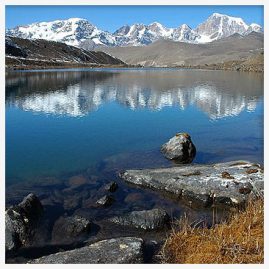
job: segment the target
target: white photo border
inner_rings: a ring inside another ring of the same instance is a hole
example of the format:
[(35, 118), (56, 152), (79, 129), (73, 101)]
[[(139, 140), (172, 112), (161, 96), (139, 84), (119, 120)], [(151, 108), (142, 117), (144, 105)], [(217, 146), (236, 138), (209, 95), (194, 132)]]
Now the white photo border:
[[(264, 167), (265, 213), (265, 220), (264, 225), (265, 229), (264, 240), (265, 244), (264, 253), (264, 264), (260, 265), (239, 265), (235, 264), (231, 265), (216, 265), (168, 264), (154, 264), (128, 265), (128, 267), (151, 268), (177, 268), (180, 266), (180, 268), (212, 268), (228, 266), (232, 268), (261, 267), (269, 266), (269, 250), (268, 246), (269, 238), (269, 218), (268, 211), (269, 207), (268, 202), (268, 189), (269, 185), (268, 178), (269, 175), (268, 170), (269, 165), (268, 152), (268, 139), (269, 135), (268, 128), (268, 122), (269, 89), (268, 62), (269, 44), (268, 40), (269, 34), (269, 0), (218, 0), (214, 1), (210, 0), (191, 0), (187, 1), (177, 0), (157, 0), (153, 1), (145, 0), (128, 0), (128, 2), (123, 0), (48, 0), (0, 0), (0, 57), (1, 61), (0, 70), (0, 126), (1, 133), (0, 138), (0, 177), (1, 181), (0, 192), (1, 201), (0, 202), (1, 208), (0, 223), (1, 227), (0, 242), (0, 262), (1, 266), (11, 267), (18, 266), (22, 267), (31, 266), (32, 268), (50, 266), (55, 268), (64, 265), (49, 265), (5, 264), (5, 224), (4, 220), (5, 198), (5, 40), (5, 7), (11, 5), (32, 5), (37, 6), (48, 5), (105, 5), (119, 5), (128, 6), (137, 5), (168, 6), (166, 5), (190, 6), (194, 5), (201, 6), (207, 5), (212, 6), (235, 6), (260, 5), (264, 6), (264, 71), (264, 156)], [(89, 265), (85, 264), (80, 266), (85, 268), (92, 267), (97, 268), (110, 266), (111, 268), (126, 267), (126, 265)], [(65, 265), (65, 267), (74, 268), (72, 264)]]

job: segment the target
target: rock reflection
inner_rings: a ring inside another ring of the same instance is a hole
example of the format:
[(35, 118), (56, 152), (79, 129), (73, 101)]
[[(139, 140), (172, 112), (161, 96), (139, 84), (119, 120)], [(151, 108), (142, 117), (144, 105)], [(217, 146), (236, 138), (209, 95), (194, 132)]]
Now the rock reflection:
[(235, 116), (244, 111), (250, 112), (255, 110), (257, 103), (262, 95), (262, 76), (258, 74), (252, 74), (232, 72), (188, 70), (164, 70), (152, 71), (146, 70), (142, 72), (138, 70), (118, 71), (95, 71), (91, 72), (81, 71), (27, 72), (16, 72), (8, 74), (6, 80), (6, 104), (28, 111), (75, 117), (84, 116), (97, 109), (102, 105), (109, 102), (116, 102), (133, 110), (140, 109), (160, 110), (166, 107), (177, 107), (183, 111), (190, 106), (194, 106), (206, 113), (210, 119), (217, 119), (230, 116)]

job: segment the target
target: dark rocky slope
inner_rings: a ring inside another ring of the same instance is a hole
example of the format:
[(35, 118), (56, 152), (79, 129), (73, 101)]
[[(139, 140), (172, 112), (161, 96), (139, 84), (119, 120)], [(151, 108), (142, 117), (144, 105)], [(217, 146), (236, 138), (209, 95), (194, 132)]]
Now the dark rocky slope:
[(35, 40), (24, 39), (8, 36), (5, 41), (6, 59), (6, 66), (10, 68), (17, 69), (47, 68), (68, 67), (96, 67), (125, 66), (124, 62), (103, 52), (97, 51), (87, 51), (58, 42), (42, 40), (43, 39)]

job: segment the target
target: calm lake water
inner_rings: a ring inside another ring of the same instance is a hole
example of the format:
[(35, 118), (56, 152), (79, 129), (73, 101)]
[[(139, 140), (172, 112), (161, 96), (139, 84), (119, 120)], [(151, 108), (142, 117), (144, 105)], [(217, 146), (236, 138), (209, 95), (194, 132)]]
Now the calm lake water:
[(197, 149), (196, 163), (206, 163), (242, 159), (263, 163), (263, 74), (220, 71), (158, 69), (123, 70), (111, 69), (103, 70), (93, 69), (87, 70), (76, 70), (26, 71), (8, 73), (6, 77), (6, 185), (46, 176), (55, 176), (105, 166), (114, 167), (153, 167), (157, 165), (170, 165), (159, 152), (159, 147), (177, 132), (189, 132)]
[[(105, 69), (63, 70), (11, 72), (6, 75), (6, 201), (8, 205), (19, 202), (23, 197), (32, 192), (38, 195), (46, 209), (45, 221), (50, 220), (45, 231), (51, 230), (56, 219), (64, 214), (77, 214), (94, 220), (97, 225), (107, 228), (96, 236), (107, 236), (138, 235), (128, 230), (103, 224), (109, 216), (119, 215), (134, 210), (141, 210), (162, 207), (172, 216), (177, 217), (186, 213), (191, 220), (203, 219), (210, 225), (212, 218), (212, 209), (197, 209), (157, 192), (126, 184), (118, 177), (118, 173), (127, 168), (167, 167), (175, 164), (165, 159), (160, 152), (160, 146), (178, 132), (189, 132), (198, 151), (194, 163), (210, 163), (241, 159), (263, 163), (263, 74), (220, 71), (185, 70), (165, 69)], [(115, 200), (111, 207), (101, 209), (96, 207), (96, 201), (105, 194), (104, 185), (115, 180), (120, 187), (113, 195)], [(41, 229), (37, 242), (46, 244), (50, 239), (50, 234), (41, 240), (47, 233)], [(217, 216), (222, 219), (223, 214)]]

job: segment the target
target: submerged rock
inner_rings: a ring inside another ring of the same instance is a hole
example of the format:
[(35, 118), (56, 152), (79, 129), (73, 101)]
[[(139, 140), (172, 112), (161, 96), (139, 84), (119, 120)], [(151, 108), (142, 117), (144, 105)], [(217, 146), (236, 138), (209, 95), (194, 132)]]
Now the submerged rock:
[(34, 234), (34, 231), (43, 212), (43, 207), (39, 200), (35, 195), (31, 193), (24, 198), (22, 202), (15, 206), (8, 208), (5, 213), (5, 226), (6, 248), (8, 250), (14, 250), (22, 246), (26, 246), (30, 244)]
[(74, 215), (76, 216), (64, 217), (60, 217), (55, 223), (53, 227), (52, 236), (52, 241), (57, 242), (69, 242), (81, 238), (87, 234), (90, 231), (91, 223), (89, 220), (79, 216)]
[(144, 196), (143, 194), (139, 192), (134, 192), (136, 193), (130, 193), (125, 197), (124, 202), (126, 203), (130, 203), (134, 204), (138, 202), (142, 201), (142, 203), (144, 203), (143, 198), (144, 200)]
[(129, 213), (122, 216), (117, 216), (109, 219), (111, 222), (122, 225), (127, 226), (132, 226), (136, 228), (144, 229), (145, 230), (152, 230), (161, 229), (165, 227), (169, 222), (170, 218), (169, 216), (165, 210), (156, 208), (156, 209), (149, 210), (135, 211)]
[(143, 244), (143, 240), (141, 238), (129, 237), (121, 237), (123, 238), (118, 238), (100, 241), (91, 245), (76, 249), (68, 251), (61, 252), (42, 257), (29, 262), (35, 264), (61, 264), (59, 263), (68, 264), (120, 264), (143, 263), (143, 252), (142, 248)]
[(114, 201), (114, 198), (113, 197), (109, 195), (106, 195), (100, 198), (100, 199), (96, 201), (96, 204), (100, 206), (107, 207), (111, 205)]
[(70, 177), (68, 181), (68, 185), (72, 188), (76, 188), (81, 186), (84, 185), (89, 184), (89, 182), (90, 182), (88, 178), (82, 175), (78, 175)]
[(111, 192), (115, 192), (118, 188), (118, 184), (117, 183), (113, 181), (114, 182), (111, 182), (106, 185), (105, 185), (104, 189), (107, 191)]
[(74, 210), (80, 207), (82, 202), (82, 198), (80, 193), (75, 193), (72, 195), (66, 195), (64, 198), (63, 204), (63, 208), (66, 210)]
[(192, 143), (190, 135), (186, 133), (177, 133), (177, 134), (161, 147), (161, 151), (167, 159), (174, 160), (175, 160), (179, 163), (191, 163), (193, 160), (196, 154), (196, 149), (193, 143)]
[[(231, 161), (233, 162), (220, 163), (212, 165), (187, 165), (176, 167), (156, 169), (134, 170), (127, 170), (119, 175), (121, 178), (128, 182), (161, 191), (168, 192), (178, 198), (180, 197), (197, 205), (209, 206), (213, 205), (226, 205), (231, 206), (243, 204), (250, 196), (259, 195), (263, 190), (263, 171), (259, 165), (251, 163), (247, 161)], [(249, 169), (256, 169), (257, 172), (249, 174)]]

